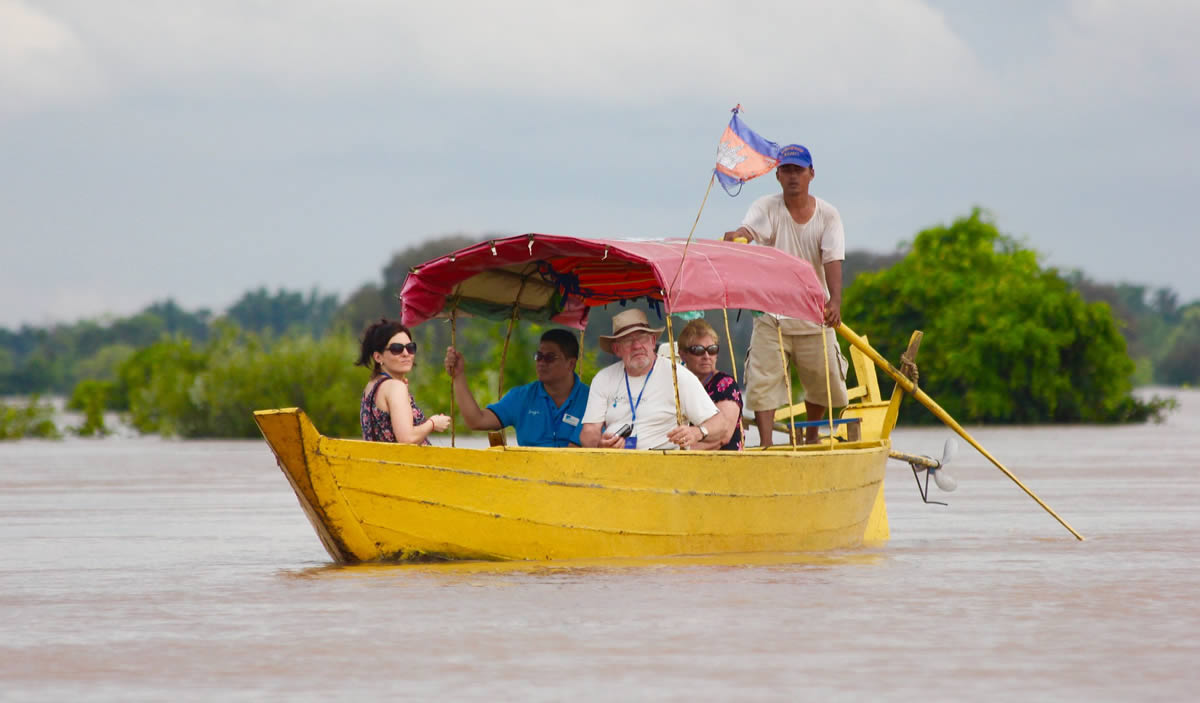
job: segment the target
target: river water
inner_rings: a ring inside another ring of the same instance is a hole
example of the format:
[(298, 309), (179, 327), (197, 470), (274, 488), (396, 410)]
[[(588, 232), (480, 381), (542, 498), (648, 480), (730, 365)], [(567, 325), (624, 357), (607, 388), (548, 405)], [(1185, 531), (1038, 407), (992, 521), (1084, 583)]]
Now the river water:
[[(932, 495), (950, 505), (923, 505), (908, 467), (893, 461), (886, 486), (893, 539), (880, 549), (760, 558), (740, 563), (722, 560), (333, 567), (264, 442), (182, 441), (129, 437), (0, 443), (0, 700), (373, 700), (838, 700), (949, 701), (1182, 700), (1200, 687), (1200, 479), (1200, 391), (1172, 391), (1182, 405), (1165, 424), (1116, 427), (973, 427), (968, 431), (1088, 539), (1080, 543), (974, 450), (962, 444), (954, 466), (958, 492)], [(923, 428), (898, 431), (896, 449), (939, 456), (948, 429)]]

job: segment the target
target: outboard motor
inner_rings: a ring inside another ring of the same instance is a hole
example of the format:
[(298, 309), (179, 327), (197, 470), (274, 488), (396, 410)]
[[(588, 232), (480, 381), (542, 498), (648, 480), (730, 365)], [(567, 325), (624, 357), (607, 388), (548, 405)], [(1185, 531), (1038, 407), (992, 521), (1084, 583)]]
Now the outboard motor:
[[(957, 480), (945, 470), (946, 465), (951, 461), (957, 452), (957, 442), (952, 438), (946, 440), (942, 457), (940, 461), (924, 455), (912, 455), (895, 451), (889, 452), (889, 457), (903, 461), (909, 464), (913, 471), (923, 502), (946, 505), (946, 503), (938, 501), (932, 501), (928, 499), (928, 484), (931, 476), (940, 490), (947, 492), (953, 492), (957, 487)], [(919, 475), (923, 470), (926, 474), (923, 485)]]

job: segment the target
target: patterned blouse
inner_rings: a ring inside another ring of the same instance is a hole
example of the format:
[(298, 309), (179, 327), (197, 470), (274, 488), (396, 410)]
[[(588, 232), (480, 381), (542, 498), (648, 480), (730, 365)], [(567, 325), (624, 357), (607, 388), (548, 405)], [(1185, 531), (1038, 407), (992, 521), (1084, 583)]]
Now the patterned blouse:
[[(382, 374), (370, 382), (364, 391), (360, 405), (360, 422), (364, 439), (370, 441), (397, 442), (392, 426), (390, 413), (379, 409), (375, 401), (377, 392), (382, 382), (391, 378), (386, 374)], [(410, 403), (412, 410), (414, 428), (423, 423), (426, 419), (424, 415), (410, 394)], [(431, 445), (427, 437), (420, 443), (424, 445)]]
[(736, 381), (728, 374), (717, 371), (703, 384), (711, 400), (715, 403), (726, 400), (732, 401), (737, 404), (739, 421), (729, 442), (719, 448), (721, 450), (734, 450), (739, 451), (743, 449), (743, 434), (740, 423), (743, 406), (741, 391)]

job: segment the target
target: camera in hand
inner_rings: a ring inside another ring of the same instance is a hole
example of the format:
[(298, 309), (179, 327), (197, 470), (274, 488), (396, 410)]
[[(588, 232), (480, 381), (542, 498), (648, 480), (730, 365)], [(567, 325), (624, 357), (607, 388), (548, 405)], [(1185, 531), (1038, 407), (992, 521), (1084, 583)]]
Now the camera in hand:
[(624, 437), (628, 437), (631, 435), (633, 428), (632, 424), (627, 423), (622, 426), (616, 431), (614, 436)]

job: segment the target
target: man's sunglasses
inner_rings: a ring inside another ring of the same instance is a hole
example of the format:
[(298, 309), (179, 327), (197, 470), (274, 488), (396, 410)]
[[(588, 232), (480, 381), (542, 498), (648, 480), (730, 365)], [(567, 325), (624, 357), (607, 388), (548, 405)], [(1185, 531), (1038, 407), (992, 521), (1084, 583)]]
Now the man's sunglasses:
[(539, 351), (534, 353), (533, 357), (536, 362), (541, 362), (552, 363), (559, 358), (557, 354), (552, 352), (550, 353), (544, 353)]
[(706, 347), (699, 345), (690, 345), (684, 349), (693, 355), (698, 356), (702, 355), (707, 352), (710, 355), (717, 356), (719, 352), (719, 345), (713, 344)]
[(406, 351), (411, 355), (414, 355), (417, 350), (417, 344), (414, 342), (410, 342), (406, 344), (402, 343), (395, 343), (388, 345), (387, 350), (397, 356)]

